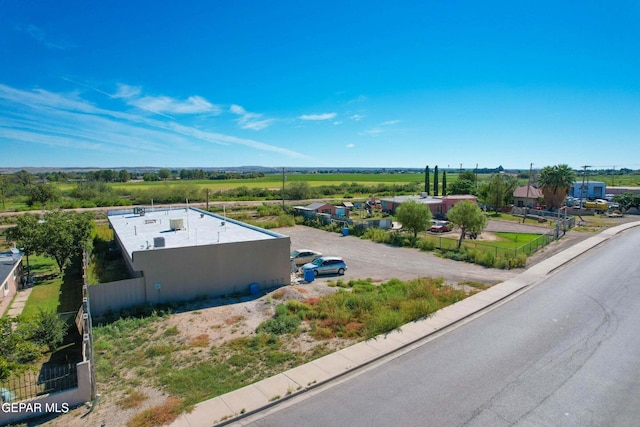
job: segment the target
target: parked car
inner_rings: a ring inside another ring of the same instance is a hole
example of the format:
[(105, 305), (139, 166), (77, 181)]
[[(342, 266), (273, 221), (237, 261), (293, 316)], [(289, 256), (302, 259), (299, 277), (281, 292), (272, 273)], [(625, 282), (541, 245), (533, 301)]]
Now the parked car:
[(341, 257), (331, 256), (325, 256), (318, 258), (312, 262), (303, 265), (302, 268), (303, 273), (309, 270), (313, 270), (315, 276), (325, 274), (334, 274), (343, 275), (347, 269), (347, 265)]
[(290, 252), (290, 260), (294, 262), (298, 266), (306, 264), (311, 262), (318, 258), (322, 257), (324, 255), (319, 252), (307, 249), (298, 249)]
[(451, 231), (451, 229), (449, 223), (445, 221), (436, 221), (438, 222), (434, 222), (434, 223), (429, 229), (430, 232), (439, 233)]

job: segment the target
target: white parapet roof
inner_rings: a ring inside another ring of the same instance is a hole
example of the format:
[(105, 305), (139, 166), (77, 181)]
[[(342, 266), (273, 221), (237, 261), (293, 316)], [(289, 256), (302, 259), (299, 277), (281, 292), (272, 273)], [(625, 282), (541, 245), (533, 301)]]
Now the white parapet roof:
[[(284, 237), (285, 236), (201, 210), (192, 208), (181, 208), (177, 209), (144, 209), (144, 214), (136, 213), (132, 210), (112, 211), (107, 215), (111, 225), (123, 246), (123, 250), (127, 251), (130, 256), (137, 251), (196, 246), (271, 239)], [(177, 225), (181, 229), (174, 229)]]

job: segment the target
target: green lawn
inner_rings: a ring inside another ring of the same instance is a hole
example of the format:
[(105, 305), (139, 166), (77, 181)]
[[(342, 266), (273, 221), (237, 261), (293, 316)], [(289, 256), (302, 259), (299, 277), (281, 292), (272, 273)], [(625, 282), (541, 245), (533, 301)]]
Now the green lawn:
[(540, 237), (540, 234), (522, 233), (515, 233), (498, 232), (493, 233), (501, 239), (492, 242), (490, 243), (494, 246), (505, 248), (518, 248)]
[(60, 278), (58, 267), (54, 260), (43, 256), (30, 256), (30, 262), (32, 273), (35, 279), (33, 288), (24, 308), (23, 313), (24, 317), (30, 317), (36, 315), (40, 309), (47, 311), (52, 311), (60, 313), (74, 311), (78, 309), (81, 303), (82, 282), (78, 273), (70, 266), (64, 276)]

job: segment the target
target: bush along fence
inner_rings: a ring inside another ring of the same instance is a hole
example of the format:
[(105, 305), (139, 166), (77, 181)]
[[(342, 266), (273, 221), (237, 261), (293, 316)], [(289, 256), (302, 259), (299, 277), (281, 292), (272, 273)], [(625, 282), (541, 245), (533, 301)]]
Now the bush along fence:
[(28, 372), (17, 378), (13, 378), (1, 384), (2, 411), (0, 411), (0, 425), (12, 424), (34, 417), (67, 413), (72, 408), (96, 399), (96, 387), (92, 348), (92, 331), (91, 318), (89, 310), (86, 276), (87, 257), (84, 253), (82, 263), (84, 283), (83, 288), (83, 302), (74, 317), (75, 324), (82, 338), (82, 362), (55, 367), (41, 369), (37, 375)]

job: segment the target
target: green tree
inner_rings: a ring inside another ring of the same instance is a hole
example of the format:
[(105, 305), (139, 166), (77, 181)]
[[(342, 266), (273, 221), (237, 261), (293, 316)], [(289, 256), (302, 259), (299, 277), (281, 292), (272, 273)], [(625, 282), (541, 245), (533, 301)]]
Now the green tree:
[(125, 169), (123, 169), (119, 171), (118, 176), (118, 180), (121, 182), (128, 182), (131, 178), (130, 172)]
[(463, 240), (467, 234), (480, 234), (485, 228), (487, 223), (487, 219), (477, 204), (470, 201), (462, 201), (455, 204), (447, 213), (447, 219), (460, 228), (461, 232), (457, 247), (458, 251), (460, 248)]
[(469, 170), (466, 170), (459, 174), (457, 178), (459, 180), (467, 180), (473, 182), (475, 182), (475, 175), (473, 171)]
[(27, 203), (31, 205), (38, 203), (45, 205), (47, 202), (59, 200), (59, 194), (56, 188), (51, 184), (37, 184), (32, 186), (29, 192), (30, 197)]
[(30, 213), (25, 213), (17, 218), (15, 226), (6, 230), (5, 234), (8, 240), (15, 242), (18, 247), (24, 252), (27, 260), (27, 270), (30, 270), (29, 256), (40, 252), (42, 247), (42, 234), (38, 216)]
[(66, 331), (66, 324), (54, 311), (46, 311), (40, 308), (33, 324), (33, 335), (34, 339), (38, 344), (47, 346), (49, 351), (53, 351), (63, 342)]
[(72, 256), (80, 254), (85, 249), (90, 248), (90, 238), (92, 231), (93, 224), (86, 215), (74, 212), (52, 211), (44, 214), (44, 221), (41, 225), (42, 236), (46, 236), (42, 243), (41, 252), (54, 259), (62, 273)]
[(414, 238), (416, 238), (418, 233), (427, 230), (432, 216), (431, 210), (427, 205), (416, 202), (416, 201), (411, 200), (401, 204), (396, 211), (396, 219), (402, 224), (403, 228), (410, 230), (413, 234)]
[(628, 192), (622, 194), (616, 195), (613, 200), (614, 202), (619, 204), (621, 211), (625, 211), (632, 208), (640, 208), (640, 194), (635, 194)]
[(21, 171), (15, 173), (14, 176), (14, 181), (19, 184), (20, 184), (24, 187), (31, 187), (33, 179), (33, 177), (30, 173), (25, 170), (19, 170)]
[(425, 169), (425, 177), (424, 192), (428, 194), (426, 195), (429, 195), (430, 189), (430, 169), (428, 165), (427, 165)]
[(474, 192), (474, 185), (473, 181), (459, 178), (447, 187), (448, 194), (454, 195), (473, 194)]
[(444, 170), (442, 176), (442, 195), (445, 196), (447, 195), (447, 179), (446, 170)]
[(169, 169), (163, 168), (159, 170), (158, 175), (161, 180), (166, 180), (170, 178), (171, 176), (171, 172)]
[(289, 183), (286, 187), (286, 195), (287, 199), (292, 200), (302, 200), (309, 199), (312, 193), (312, 189), (308, 183), (303, 181), (298, 182), (293, 182)]
[(560, 208), (566, 197), (571, 186), (576, 181), (576, 175), (575, 171), (565, 164), (551, 166), (545, 166), (540, 172), (538, 176), (538, 184), (542, 191), (546, 206), (549, 208)]
[(5, 177), (4, 175), (0, 173), (0, 198), (1, 196), (2, 209), (6, 209), (5, 200), (6, 202), (6, 186)]
[(505, 174), (494, 174), (490, 179), (487, 186), (484, 190), (486, 191), (486, 202), (492, 206), (495, 212), (497, 212), (506, 204), (510, 204), (508, 200), (512, 200), (514, 191), (517, 186), (517, 177)]
[(438, 196), (439, 193), (438, 188), (438, 167), (437, 164), (434, 168), (434, 183), (433, 190), (434, 190), (433, 194), (434, 196)]

